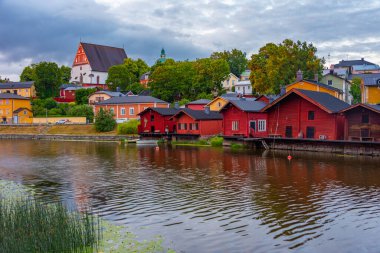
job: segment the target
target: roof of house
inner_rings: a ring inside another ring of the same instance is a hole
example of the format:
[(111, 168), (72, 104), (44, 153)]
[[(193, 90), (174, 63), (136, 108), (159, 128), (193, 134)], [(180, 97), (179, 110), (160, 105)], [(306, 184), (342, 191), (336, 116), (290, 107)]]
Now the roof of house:
[(114, 97), (94, 104), (99, 105), (105, 104), (103, 105), (112, 104), (121, 104), (140, 103), (163, 103), (168, 104), (168, 103), (164, 101), (150, 96), (146, 96), (134, 95), (135, 96), (130, 96)]
[(67, 91), (72, 90), (87, 89), (93, 89), (98, 87), (96, 86), (70, 86), (64, 89), (65, 90)]
[(17, 113), (16, 114), (24, 110), (29, 110), (27, 111), (33, 112), (31, 110), (27, 108), (22, 107), (20, 108), (19, 108), (13, 111), (13, 113)]
[(197, 99), (199, 100), (192, 101), (187, 104), (188, 105), (198, 105), (207, 104), (212, 101), (208, 99)]
[[(346, 79), (342, 77), (335, 73), (334, 74), (332, 73), (326, 73), (328, 74), (324, 74), (323, 77), (325, 77), (330, 76), (335, 77), (342, 80), (346, 80)], [(331, 87), (330, 85), (329, 87)]]
[(236, 86), (240, 86), (251, 85), (251, 84), (250, 80), (246, 80), (242, 81), (238, 81), (235, 85)]
[(343, 91), (339, 89), (323, 83), (312, 80), (306, 79), (302, 79), (304, 80), (293, 82), (295, 83), (290, 84), (285, 87), (287, 87), (299, 82), (303, 82), (302, 81), (311, 83), (325, 88), (327, 89), (341, 93), (343, 93)]
[(323, 92), (319, 92), (299, 89), (293, 89), (288, 92), (274, 101), (273, 103), (269, 104), (265, 107), (264, 107), (262, 111), (265, 111), (270, 108), (277, 104), (281, 101), (287, 97), (292, 94), (296, 94), (300, 96), (319, 107), (325, 111), (329, 113), (336, 113), (341, 111), (351, 106), (347, 103), (327, 93)]
[(375, 65), (375, 64), (364, 60), (364, 58), (363, 58), (359, 60), (340, 60), (338, 64), (334, 64), (334, 68), (339, 67), (350, 67), (354, 65)]
[(371, 74), (353, 74), (349, 76), (350, 81), (351, 80), (356, 77), (357, 77), (363, 80), (365, 86), (376, 86), (380, 85), (380, 73), (375, 73)]
[(376, 70), (380, 70), (380, 69), (379, 65), (353, 65), (352, 68), (355, 71), (367, 71)]
[(247, 112), (258, 112), (262, 109), (267, 105), (265, 102), (259, 101), (241, 100), (232, 100), (234, 101), (229, 101), (222, 109), (222, 110), (228, 106), (230, 104), (234, 105), (235, 106), (241, 110)]
[(150, 77), (148, 76), (152, 73), (150, 72), (151, 71), (147, 72), (141, 75), (139, 80), (145, 80), (146, 77)]
[(270, 104), (272, 102), (281, 96), (279, 95), (275, 95), (269, 94), (271, 95), (261, 95), (254, 100), (256, 101), (260, 100), (261, 97), (264, 97), (268, 99)]
[(224, 98), (228, 98), (228, 99), (232, 97), (238, 97), (241, 95), (238, 93), (233, 93), (235, 92), (231, 93), (226, 93), (221, 95), (220, 97)]
[(0, 83), (0, 89), (8, 89), (17, 88), (15, 89), (20, 88), (30, 88), (34, 83), (34, 81), (29, 81), (25, 82), (16, 82), (4, 83)]
[(25, 100), (29, 100), (29, 98), (18, 95), (11, 93), (0, 93), (0, 99), (16, 99)]
[(122, 64), (127, 56), (123, 48), (112, 47), (81, 42), (81, 44), (84, 50), (92, 70), (102, 72), (108, 72), (108, 70), (111, 66), (118, 65)]
[(177, 117), (181, 114), (183, 113), (186, 114), (195, 120), (222, 120), (223, 118), (222, 114), (218, 113), (220, 112), (210, 111), (207, 113), (203, 110), (194, 110), (186, 108), (182, 108), (184, 109), (180, 109), (173, 117)]
[(103, 91), (98, 91), (92, 94), (106, 94), (110, 96), (111, 97), (115, 97), (124, 96), (126, 95), (120, 92), (116, 92), (105, 90), (101, 90)]
[(160, 108), (154, 107), (150, 107), (137, 114), (140, 115), (141, 115), (145, 113), (146, 112), (151, 110), (156, 112), (164, 116), (172, 116), (176, 114), (180, 109), (172, 108)]
[(380, 105), (376, 105), (368, 104), (359, 103), (354, 105), (353, 105), (347, 108), (342, 110), (341, 112), (344, 112), (349, 111), (355, 108), (359, 107), (363, 107), (373, 111), (380, 114)]
[(79, 85), (73, 84), (61, 84), (59, 88), (60, 89), (65, 89), (69, 87), (81, 87)]

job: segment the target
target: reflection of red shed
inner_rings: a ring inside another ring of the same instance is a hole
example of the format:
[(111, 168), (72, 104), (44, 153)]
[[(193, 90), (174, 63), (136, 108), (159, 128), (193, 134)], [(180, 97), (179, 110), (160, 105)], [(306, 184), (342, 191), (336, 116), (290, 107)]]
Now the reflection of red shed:
[(345, 116), (346, 120), (345, 127), (345, 139), (348, 140), (373, 141), (380, 141), (380, 105), (356, 104), (342, 111)]
[(241, 99), (243, 100), (237, 100), (229, 101), (220, 111), (223, 116), (223, 132), (224, 136), (233, 137), (231, 136), (252, 137), (266, 137), (267, 135), (266, 127), (267, 123), (267, 114), (259, 111), (266, 106), (266, 103), (261, 101), (250, 101)]
[(143, 133), (171, 133), (175, 132), (176, 122), (170, 118), (180, 110), (173, 108), (154, 108), (150, 107), (138, 114), (140, 117), (140, 123), (138, 131), (140, 134)]
[(339, 115), (340, 111), (349, 107), (348, 104), (326, 93), (306, 90), (292, 89), (272, 103), (266, 106), (262, 111), (268, 113), (268, 136), (273, 136), (291, 138), (299, 138), (339, 140), (344, 139), (344, 116)]
[(222, 133), (223, 127), (222, 129), (223, 120), (222, 116), (219, 112), (210, 111), (208, 107), (205, 111), (186, 109), (182, 109), (173, 116), (177, 124), (177, 134), (185, 135), (206, 136), (217, 135)]
[(200, 100), (196, 100), (189, 103), (185, 105), (185, 107), (193, 110), (204, 110), (204, 108), (207, 104), (211, 102), (211, 100), (205, 99), (198, 99)]

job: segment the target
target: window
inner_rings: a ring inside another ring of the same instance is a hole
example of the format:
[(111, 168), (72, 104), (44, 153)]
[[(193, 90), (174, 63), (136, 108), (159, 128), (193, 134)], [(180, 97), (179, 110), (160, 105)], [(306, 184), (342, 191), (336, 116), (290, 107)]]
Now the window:
[(285, 132), (285, 136), (288, 138), (292, 138), (292, 126), (286, 126)]
[(236, 85), (235, 84), (235, 80), (232, 80), (232, 86)]
[(221, 102), (218, 102), (218, 107), (221, 107)]
[(258, 120), (258, 131), (261, 132), (266, 131), (266, 120)]
[(369, 122), (369, 114), (362, 114), (362, 118), (361, 123), (368, 124)]
[(100, 78), (101, 77), (97, 76), (97, 84), (101, 83), (100, 82)]
[(192, 123), (190, 124), (189, 125), (189, 130), (198, 130), (198, 123)]
[(129, 115), (134, 115), (134, 108), (129, 108)]
[(254, 131), (256, 131), (256, 121), (250, 121), (249, 124), (250, 128)]
[(126, 111), (125, 112), (125, 108), (121, 108), (121, 115), (125, 115)]
[(315, 132), (315, 128), (313, 127), (307, 127), (306, 130), (306, 138), (314, 139)]
[(23, 114), (26, 115), (27, 113), (26, 109), (25, 111), (24, 109)]
[(9, 105), (9, 99), (7, 99), (6, 102), (7, 105)]
[(153, 122), (154, 120), (154, 115), (151, 115), (150, 117), (150, 121)]
[(109, 112), (110, 111), (113, 115), (114, 113), (114, 108), (110, 108)]
[(365, 137), (370, 137), (370, 130), (367, 128), (363, 128), (359, 131), (361, 132), (361, 137), (367, 138)]
[(332, 83), (333, 85), (332, 80), (328, 80), (328, 85), (332, 85)]
[(17, 95), (17, 90), (13, 90), (13, 93)]
[(232, 121), (232, 130), (235, 131), (239, 130), (239, 121)]
[(313, 111), (308, 111), (308, 120), (314, 120), (315, 116), (315, 112)]
[(178, 130), (187, 130), (187, 123), (178, 123)]

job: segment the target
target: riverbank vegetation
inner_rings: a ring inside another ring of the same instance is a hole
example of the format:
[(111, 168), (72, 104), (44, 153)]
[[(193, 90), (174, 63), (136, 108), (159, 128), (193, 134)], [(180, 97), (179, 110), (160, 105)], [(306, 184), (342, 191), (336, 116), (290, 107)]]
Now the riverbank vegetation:
[(223, 144), (223, 137), (217, 136), (215, 136), (208, 139), (193, 140), (189, 140), (173, 141), (171, 143), (172, 145), (187, 146), (206, 146), (221, 147)]
[(138, 126), (140, 123), (140, 121), (138, 120), (133, 120), (133, 119), (128, 121), (124, 123), (122, 123), (117, 125), (117, 133), (121, 135), (127, 135), (134, 134), (138, 134)]

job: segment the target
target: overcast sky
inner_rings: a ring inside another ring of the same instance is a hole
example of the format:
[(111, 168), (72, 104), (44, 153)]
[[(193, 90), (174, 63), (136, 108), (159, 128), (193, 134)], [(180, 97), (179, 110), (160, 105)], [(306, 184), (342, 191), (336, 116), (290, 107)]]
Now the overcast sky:
[(237, 48), (250, 55), (269, 42), (279, 43), (287, 38), (310, 42), (318, 48), (318, 57), (325, 57), (328, 63), (333, 63), (343, 59), (358, 59), (362, 57), (375, 63), (380, 64), (380, 1), (359, 1), (341, 0), (337, 1), (291, 0), (231, 0), (217, 1), (195, 0), (191, 1), (113, 0), (0, 0), (0, 76), (16, 81), (23, 68), (29, 64), (44, 61), (52, 61), (71, 66), (79, 41), (120, 47), (124, 47), (128, 56), (134, 58), (141, 58), (151, 65), (159, 56), (161, 48), (165, 48), (168, 57), (180, 60), (208, 57), (212, 52)]

